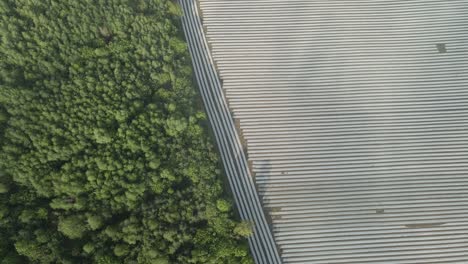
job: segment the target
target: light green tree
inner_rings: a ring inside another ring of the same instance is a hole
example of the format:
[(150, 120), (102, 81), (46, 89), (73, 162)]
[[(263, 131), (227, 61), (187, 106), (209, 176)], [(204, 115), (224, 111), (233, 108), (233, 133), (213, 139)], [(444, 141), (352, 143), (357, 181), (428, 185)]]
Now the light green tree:
[(69, 238), (74, 239), (82, 238), (87, 229), (83, 218), (79, 216), (69, 216), (67, 217), (63, 217), (59, 219), (58, 227), (58, 231), (59, 231)]

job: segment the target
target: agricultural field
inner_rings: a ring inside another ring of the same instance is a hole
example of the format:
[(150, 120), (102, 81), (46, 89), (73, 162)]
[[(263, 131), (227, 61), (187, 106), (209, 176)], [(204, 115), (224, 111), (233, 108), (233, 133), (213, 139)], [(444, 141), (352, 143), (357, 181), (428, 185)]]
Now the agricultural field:
[[(200, 74), (207, 87), (220, 90), (224, 95), (230, 112), (235, 121), (267, 220), (271, 225), (274, 240), (283, 263), (339, 264), (426, 263), (468, 263), (468, 176), (468, 2), (464, 0), (445, 1), (439, 0), (383, 1), (291, 0), (187, 0), (183, 10), (202, 21), (191, 19), (189, 30), (195, 37), (204, 34), (211, 61), (199, 56), (201, 44), (195, 39), (187, 39), (194, 57), (201, 64), (215, 65), (220, 85), (208, 73)], [(276, 263), (261, 260), (261, 250), (252, 250), (259, 263)], [(276, 260), (275, 249), (264, 254)], [(267, 248), (269, 243), (265, 242), (256, 248)], [(255, 246), (255, 233), (250, 239)]]

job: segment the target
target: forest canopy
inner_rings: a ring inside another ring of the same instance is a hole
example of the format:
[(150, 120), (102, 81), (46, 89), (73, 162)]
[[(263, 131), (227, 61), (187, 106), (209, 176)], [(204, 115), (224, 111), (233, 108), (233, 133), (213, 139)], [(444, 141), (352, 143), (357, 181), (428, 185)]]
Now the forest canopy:
[(218, 157), (205, 125), (206, 119), (193, 83), (190, 59), (180, 26), (180, 9), (172, 0), (2, 0), (0, 4), (0, 235), (0, 263), (95, 263), (102, 264), (125, 263), (158, 264), (172, 263), (252, 263), (245, 238), (250, 233), (245, 223), (234, 220), (232, 204), (224, 194)]

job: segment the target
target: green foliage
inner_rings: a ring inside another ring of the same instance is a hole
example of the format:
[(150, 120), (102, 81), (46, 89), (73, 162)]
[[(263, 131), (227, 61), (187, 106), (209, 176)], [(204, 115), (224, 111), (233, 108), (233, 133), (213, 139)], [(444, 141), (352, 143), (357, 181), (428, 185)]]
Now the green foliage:
[(123, 244), (119, 244), (115, 246), (113, 251), (116, 256), (121, 257), (127, 255), (129, 253), (129, 249), (128, 245)]
[(94, 263), (97, 264), (117, 264), (119, 263), (117, 259), (114, 257), (106, 255), (98, 255), (96, 258)]
[(87, 230), (84, 221), (81, 217), (77, 216), (70, 216), (68, 217), (64, 217), (59, 219), (58, 227), (58, 231), (59, 231), (69, 238), (74, 239), (81, 238)]
[(103, 218), (101, 216), (97, 215), (90, 215), (87, 219), (88, 224), (91, 229), (94, 230), (99, 229), (103, 224)]
[(245, 239), (249, 229), (232, 219), (232, 205), (223, 198), (218, 165), (218, 157), (203, 126), (206, 116), (197, 103), (197, 95), (191, 81), (193, 79), (190, 59), (179, 27), (181, 11), (174, 1), (166, 0), (82, 0), (2, 0), (0, 4), (0, 234), (2, 239), (0, 259), (27, 264), (26, 258), (32, 263), (88, 263), (109, 264), (132, 263), (152, 264), (185, 263), (251, 263)]
[(12, 252), (0, 259), (0, 264), (23, 264), (25, 260), (18, 255), (14, 252)]
[(94, 251), (95, 247), (93, 244), (89, 243), (85, 244), (83, 247), (83, 251), (88, 254), (92, 253)]
[(223, 199), (219, 199), (216, 204), (219, 211), (224, 212), (229, 212), (231, 209), (231, 204), (227, 201)]
[(29, 258), (29, 260), (36, 261), (42, 263), (51, 263), (55, 261), (55, 257), (47, 247), (48, 246), (42, 245), (36, 241), (32, 240), (19, 240), (14, 244), (17, 252), (21, 255), (25, 256)]
[(8, 192), (8, 190), (9, 190), (7, 185), (3, 183), (0, 182), (0, 194), (3, 194)]
[(5, 234), (1, 233), (0, 232), (0, 237), (2, 237), (3, 239), (0, 240), (0, 264), (21, 264), (25, 263), (25, 259), (24, 259), (18, 255), (14, 248), (14, 246), (9, 244), (7, 240), (4, 239)]
[(251, 235), (252, 235), (252, 224), (249, 222), (244, 221), (242, 222), (237, 224), (235, 228), (234, 229), (234, 233), (238, 235), (243, 237), (247, 237)]

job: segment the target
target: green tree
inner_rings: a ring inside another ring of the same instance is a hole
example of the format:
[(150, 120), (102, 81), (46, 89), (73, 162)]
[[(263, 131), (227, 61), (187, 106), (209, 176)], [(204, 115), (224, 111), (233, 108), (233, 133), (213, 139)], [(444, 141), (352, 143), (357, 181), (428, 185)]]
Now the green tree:
[(119, 244), (115, 246), (113, 251), (116, 256), (121, 257), (127, 255), (129, 252), (129, 246), (124, 244)]
[(91, 230), (95, 230), (100, 228), (103, 224), (103, 220), (101, 216), (97, 215), (89, 215), (87, 219), (88, 224), (91, 229)]
[(224, 212), (229, 212), (231, 209), (231, 204), (227, 201), (222, 199), (218, 199), (216, 204), (219, 211)]
[(234, 233), (238, 235), (243, 237), (247, 237), (252, 235), (252, 223), (245, 221), (238, 223), (234, 229)]
[(232, 206), (223, 194), (218, 156), (205, 128), (206, 119), (194, 86), (190, 59), (180, 26), (181, 9), (172, 0), (105, 0), (101, 1), (83, 0), (2, 0), (0, 5), (0, 173), (0, 235), (9, 253), (0, 253), (0, 258), (20, 259), (21, 263), (48, 263), (247, 263), (251, 260), (247, 254), (245, 234), (233, 218)]
[(30, 260), (35, 261), (42, 263), (51, 263), (55, 261), (56, 259), (55, 257), (47, 247), (46, 245), (42, 245), (36, 241), (34, 240), (20, 240), (15, 243), (15, 245), (16, 251), (21, 255), (28, 257)]
[(67, 217), (63, 217), (59, 219), (58, 227), (58, 231), (59, 231), (69, 238), (74, 239), (81, 238), (87, 230), (83, 219), (79, 216), (71, 216)]

